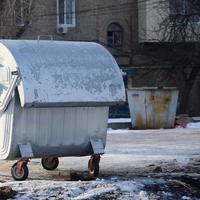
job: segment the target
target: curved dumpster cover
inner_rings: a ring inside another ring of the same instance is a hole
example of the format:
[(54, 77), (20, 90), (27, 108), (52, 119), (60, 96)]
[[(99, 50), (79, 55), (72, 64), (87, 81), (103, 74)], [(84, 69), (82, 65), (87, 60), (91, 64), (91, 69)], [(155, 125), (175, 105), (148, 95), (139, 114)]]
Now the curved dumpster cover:
[(103, 105), (119, 103), (125, 101), (125, 92), (121, 72), (116, 62), (110, 53), (100, 45), (95, 43), (89, 42), (44, 41), (23, 40), (2, 40), (0, 44), (0, 64), (9, 66), (13, 70), (19, 70), (21, 81), (18, 88), (21, 104), (23, 106), (49, 106), (53, 105), (57, 106), (61, 105), (64, 106)]

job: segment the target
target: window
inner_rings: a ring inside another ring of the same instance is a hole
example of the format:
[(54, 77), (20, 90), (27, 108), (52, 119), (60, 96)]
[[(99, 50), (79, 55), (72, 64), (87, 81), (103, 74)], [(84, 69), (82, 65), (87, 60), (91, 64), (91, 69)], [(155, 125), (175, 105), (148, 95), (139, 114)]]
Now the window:
[(107, 29), (107, 42), (108, 46), (116, 47), (120, 47), (122, 46), (123, 32), (121, 25), (117, 23), (113, 23), (109, 25)]
[(58, 18), (57, 16), (57, 21), (58, 27), (74, 27), (75, 25), (75, 0), (57, 0), (57, 9), (58, 15), (57, 13)]
[(170, 4), (170, 20), (174, 22), (184, 22), (184, 20), (188, 20), (189, 22), (196, 23), (200, 21), (199, 13), (200, 5), (200, 1), (198, 0), (169, 0)]

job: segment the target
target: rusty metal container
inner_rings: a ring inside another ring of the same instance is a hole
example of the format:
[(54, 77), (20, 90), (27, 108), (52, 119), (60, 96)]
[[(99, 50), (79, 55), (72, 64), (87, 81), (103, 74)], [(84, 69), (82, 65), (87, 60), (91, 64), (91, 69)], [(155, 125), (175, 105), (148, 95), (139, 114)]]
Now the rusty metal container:
[(148, 129), (169, 128), (173, 128), (174, 126), (176, 112), (178, 96), (178, 91), (176, 88), (172, 87), (165, 87), (161, 88), (155, 87), (144, 87), (140, 88), (132, 88), (127, 90), (127, 94), (132, 124), (133, 129)]

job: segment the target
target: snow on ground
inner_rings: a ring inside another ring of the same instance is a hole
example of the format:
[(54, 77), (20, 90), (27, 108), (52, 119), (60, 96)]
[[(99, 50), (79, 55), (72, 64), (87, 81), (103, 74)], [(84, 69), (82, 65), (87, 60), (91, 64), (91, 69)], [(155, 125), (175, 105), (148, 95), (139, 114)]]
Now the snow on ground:
[[(106, 155), (117, 154), (119, 159), (120, 157), (124, 158), (127, 157), (127, 161), (131, 161), (136, 165), (138, 164), (139, 166), (144, 165), (144, 161), (147, 165), (151, 162), (163, 160), (172, 160), (176, 159), (181, 164), (187, 164), (190, 158), (195, 157), (200, 157), (200, 129), (175, 129), (143, 130), (116, 130), (108, 129), (108, 144), (106, 148)], [(115, 157), (111, 160), (114, 161)]]
[[(38, 181), (12, 182), (1, 184), (1, 186), (10, 186), (13, 190), (17, 191), (17, 195), (13, 197), (13, 199), (22, 200), (28, 200), (32, 199), (37, 200), (88, 200), (100, 199), (104, 200), (108, 199), (127, 200), (157, 200), (161, 199), (165, 200), (183, 199), (188, 200), (192, 199), (195, 200), (199, 200), (199, 198), (194, 196), (194, 193), (186, 191), (187, 187), (178, 183), (182, 183), (181, 182), (159, 178), (157, 179), (149, 177), (150, 178), (143, 178), (132, 180), (128, 180), (124, 181), (120, 180), (111, 181), (111, 180), (98, 179), (95, 181), (79, 181), (75, 182), (53, 181), (46, 181), (42, 180)], [(200, 195), (198, 191), (197, 196)]]
[[(171, 129), (167, 130), (161, 129), (159, 130), (108, 130), (107, 142), (106, 146), (105, 153), (101, 158), (100, 167), (102, 173), (110, 173), (127, 172), (134, 173), (136, 168), (143, 167), (161, 162), (175, 163), (181, 166), (187, 165), (191, 158), (200, 158), (200, 130), (196, 129)], [(60, 159), (60, 169), (64, 170), (66, 169), (72, 169), (76, 171), (80, 171), (87, 170), (88, 157), (83, 157), (81, 158), (64, 158)]]
[[(82, 173), (87, 171), (87, 167), (88, 157), (76, 158), (61, 158), (59, 168), (52, 172), (46, 171), (41, 167), (40, 160), (34, 160), (29, 164), (30, 174), (29, 179), (24, 182), (13, 182), (10, 176), (10, 167), (14, 162), (9, 162), (1, 161), (0, 170), (0, 181), (6, 181), (5, 183), (1, 183), (0, 186), (10, 186), (19, 193), (14, 198), (20, 200), (37, 199), (42, 200), (51, 199), (49, 200), (58, 199), (102, 199), (145, 200), (152, 200), (161, 199), (165, 200), (184, 199), (200, 200), (200, 192), (195, 194), (187, 191), (187, 187), (177, 181), (173, 181), (173, 178), (165, 179), (165, 174), (177, 173), (185, 169), (192, 173), (198, 173), (195, 176), (195, 181), (200, 177), (199, 172), (200, 167), (198, 168), (200, 164), (196, 162), (192, 169), (188, 168), (191, 163), (191, 159), (200, 159), (200, 129), (173, 129), (167, 130), (162, 129), (158, 130), (109, 130), (107, 140), (106, 153), (102, 156), (100, 164), (100, 178), (95, 181), (66, 181), (65, 173), (72, 170)], [(159, 178), (152, 177), (152, 173), (161, 173)], [(57, 177), (65, 177), (61, 180)], [(200, 184), (198, 181), (198, 187)]]
[(119, 129), (113, 130), (112, 128), (108, 128), (108, 129), (107, 133), (110, 134), (123, 134), (121, 133), (126, 134), (130, 134), (130, 130), (128, 129)]
[(109, 118), (108, 121), (108, 123), (131, 123), (131, 119), (129, 118)]
[(14, 199), (24, 200), (33, 199), (72, 199), (76, 200), (81, 199), (99, 199), (97, 198), (109, 195), (117, 196), (121, 199), (124, 199), (121, 197), (126, 197), (126, 199), (135, 199), (135, 197), (140, 195), (141, 189), (144, 185), (140, 183), (137, 183), (133, 181), (123, 181), (115, 182), (103, 180), (96, 180), (98, 181), (84, 182), (79, 181), (75, 182), (71, 182), (49, 181), (38, 181), (14, 182), (10, 182), (5, 184), (1, 184), (1, 186), (8, 185), (18, 192)]
[(199, 129), (200, 127), (200, 122), (190, 122), (192, 123), (188, 123), (186, 127), (187, 128), (195, 128)]
[[(109, 124), (116, 123), (114, 124), (131, 123), (131, 118), (109, 118), (108, 121)], [(196, 129), (200, 128), (200, 117), (192, 117), (193, 122), (189, 122), (186, 126), (186, 128), (198, 128)], [(181, 126), (176, 126), (176, 128), (184, 128)], [(120, 132), (124, 130), (122, 130), (115, 130), (119, 132), (120, 131)], [(113, 129), (109, 128), (109, 132), (110, 131)]]

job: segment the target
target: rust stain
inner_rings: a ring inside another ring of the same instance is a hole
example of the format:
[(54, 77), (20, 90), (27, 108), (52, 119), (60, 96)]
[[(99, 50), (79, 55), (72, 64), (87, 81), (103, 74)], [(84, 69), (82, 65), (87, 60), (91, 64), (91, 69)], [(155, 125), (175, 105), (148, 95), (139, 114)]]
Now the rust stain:
[(160, 93), (156, 93), (158, 94), (152, 93), (148, 99), (146, 99), (146, 102), (148, 106), (153, 106), (155, 113), (160, 113), (164, 112), (168, 109), (169, 103), (171, 99), (171, 95), (167, 92), (163, 93), (164, 94)]
[(167, 110), (169, 105), (170, 99), (171, 99), (170, 95), (165, 94), (165, 95), (162, 96), (158, 98), (159, 99), (155, 102), (154, 107), (155, 105), (155, 110), (158, 112), (162, 112)]
[(153, 124), (154, 124), (153, 121), (153, 117), (152, 116), (150, 117), (147, 116), (146, 123), (146, 128), (153, 128), (154, 127)]
[(161, 94), (156, 96), (156, 100), (153, 106), (154, 106), (154, 113), (155, 111), (154, 116), (155, 114), (156, 118), (154, 125), (155, 128), (162, 128), (160, 127), (164, 128), (166, 125), (167, 127), (166, 114), (168, 111), (169, 103), (171, 99), (171, 94), (169, 92), (165, 91), (164, 93), (159, 93)]
[(135, 116), (135, 128), (139, 129), (156, 128), (164, 128), (168, 126), (166, 117), (168, 112), (169, 106), (170, 101), (172, 96), (171, 91), (151, 91), (150, 95), (149, 96), (147, 95), (144, 103), (145, 105), (146, 112), (153, 112), (151, 113), (136, 113)]
[(144, 120), (140, 113), (136, 113), (135, 118), (136, 116), (135, 124), (135, 128), (138, 129), (145, 129), (146, 127), (145, 118)]
[(158, 91), (154, 91), (156, 92), (151, 92), (151, 95), (148, 97), (146, 97), (146, 106), (151, 107), (152, 107), (152, 111), (153, 111), (151, 116), (147, 116), (146, 123), (147, 121), (146, 128), (159, 128), (164, 127), (168, 124), (165, 123), (167, 123), (165, 117), (166, 119), (166, 112), (168, 112), (169, 102), (170, 104), (171, 98), (171, 92), (169, 91), (162, 92)]

